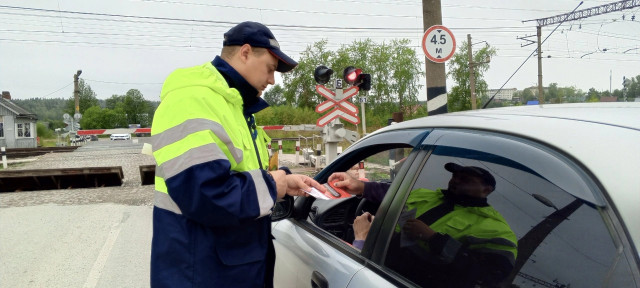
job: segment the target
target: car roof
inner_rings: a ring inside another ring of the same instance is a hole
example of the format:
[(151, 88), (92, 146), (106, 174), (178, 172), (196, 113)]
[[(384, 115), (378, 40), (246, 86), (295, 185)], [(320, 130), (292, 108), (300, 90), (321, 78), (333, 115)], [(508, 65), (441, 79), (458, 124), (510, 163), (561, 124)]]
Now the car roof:
[[(491, 131), (526, 138), (553, 148), (577, 162), (588, 172), (595, 176), (628, 227), (638, 227), (639, 212), (637, 208), (640, 191), (640, 179), (637, 175), (640, 170), (640, 153), (638, 146), (640, 142), (640, 103), (626, 102), (604, 103), (552, 104), (486, 109), (436, 115), (394, 124), (376, 131), (367, 137), (387, 131), (416, 128), (458, 128)], [(640, 229), (628, 229), (635, 244), (640, 242)]]

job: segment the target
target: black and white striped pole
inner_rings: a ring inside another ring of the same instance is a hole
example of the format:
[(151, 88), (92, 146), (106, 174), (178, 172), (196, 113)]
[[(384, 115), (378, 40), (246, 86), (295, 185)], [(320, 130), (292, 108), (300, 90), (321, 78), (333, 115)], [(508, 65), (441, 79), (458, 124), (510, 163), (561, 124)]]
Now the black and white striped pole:
[(0, 150), (1, 158), (2, 156), (3, 169), (7, 169), (7, 164), (6, 151), (5, 147), (1, 147)]

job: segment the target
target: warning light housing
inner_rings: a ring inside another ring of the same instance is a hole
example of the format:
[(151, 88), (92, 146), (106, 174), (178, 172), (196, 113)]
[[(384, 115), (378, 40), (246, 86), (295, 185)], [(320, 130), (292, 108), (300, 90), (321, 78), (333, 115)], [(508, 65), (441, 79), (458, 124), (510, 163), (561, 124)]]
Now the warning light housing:
[(317, 66), (314, 72), (314, 78), (317, 83), (323, 85), (329, 82), (330, 78), (334, 71), (331, 69), (323, 65)]
[(359, 77), (362, 72), (362, 70), (358, 68), (356, 68), (352, 66), (349, 66), (344, 69), (343, 77), (345, 82), (351, 85), (356, 85), (360, 79), (360, 77)]

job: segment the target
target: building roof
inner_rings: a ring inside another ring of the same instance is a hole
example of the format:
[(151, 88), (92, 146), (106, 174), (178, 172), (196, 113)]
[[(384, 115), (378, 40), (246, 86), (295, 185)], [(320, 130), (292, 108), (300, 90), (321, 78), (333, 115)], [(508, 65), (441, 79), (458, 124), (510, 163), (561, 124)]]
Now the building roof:
[(6, 108), (16, 114), (17, 117), (22, 117), (37, 120), (37, 115), (26, 110), (10, 100), (2, 98), (0, 98), (0, 105)]

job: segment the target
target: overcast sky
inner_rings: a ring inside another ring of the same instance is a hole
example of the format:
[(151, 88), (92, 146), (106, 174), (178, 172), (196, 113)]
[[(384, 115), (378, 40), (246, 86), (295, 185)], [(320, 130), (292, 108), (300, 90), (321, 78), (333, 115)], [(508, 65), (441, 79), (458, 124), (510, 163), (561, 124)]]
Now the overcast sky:
[[(121, 95), (131, 88), (139, 89), (147, 99), (157, 101), (165, 77), (174, 69), (202, 64), (213, 59), (221, 50), (223, 33), (237, 23), (248, 20), (261, 22), (270, 27), (286, 53), (296, 60), (307, 45), (326, 38), (332, 50), (356, 40), (370, 38), (377, 43), (397, 38), (411, 39), (414, 47), (424, 61), (420, 42), (423, 34), (421, 1), (398, 0), (342, 1), (337, 0), (305, 1), (269, 0), (265, 1), (159, 0), (117, 0), (105, 1), (49, 0), (43, 1), (3, 0), (0, 4), (0, 91), (10, 91), (13, 98), (70, 98), (73, 92), (73, 76), (79, 68), (83, 71), (81, 76), (103, 100), (115, 94)], [(543, 63), (543, 85), (555, 82), (562, 86), (574, 86), (585, 91), (592, 87), (609, 91), (611, 74), (613, 89), (621, 88), (622, 76), (631, 77), (640, 74), (640, 9), (636, 7), (563, 24), (543, 45)], [(442, 3), (443, 24), (451, 30), (460, 44), (471, 33), (473, 43), (485, 41), (499, 50), (485, 76), (490, 88), (499, 88), (535, 48), (535, 44), (521, 47), (525, 42), (516, 38), (535, 34), (535, 22), (522, 23), (523, 20), (542, 18), (570, 12), (580, 1), (552, 0), (469, 1), (447, 0)], [(537, 85), (537, 61), (533, 56), (504, 87), (520, 89)], [(583, 3), (579, 10), (612, 2), (589, 0)], [(543, 39), (554, 29), (555, 25), (543, 27)], [(418, 99), (426, 100), (424, 88)]]

